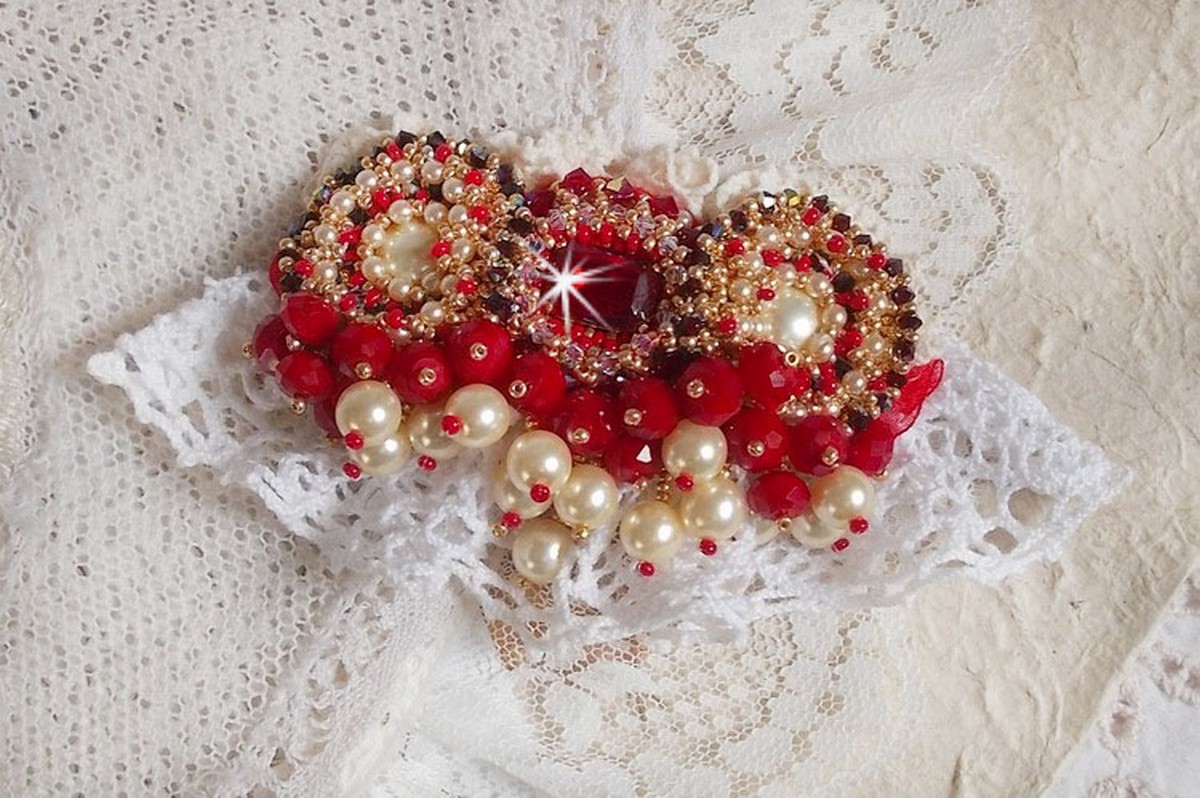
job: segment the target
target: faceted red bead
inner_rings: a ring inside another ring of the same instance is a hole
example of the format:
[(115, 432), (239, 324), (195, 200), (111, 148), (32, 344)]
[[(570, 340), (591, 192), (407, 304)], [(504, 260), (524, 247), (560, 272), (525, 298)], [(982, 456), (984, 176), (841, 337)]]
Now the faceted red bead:
[(886, 267), (888, 258), (884, 252), (880, 251), (875, 251), (869, 255), (866, 262), (868, 267), (873, 270), (881, 270)]
[(255, 330), (251, 346), (252, 353), (261, 369), (268, 373), (272, 372), (280, 359), (288, 353), (286, 338), (287, 330), (279, 316), (272, 315), (263, 320)]
[(530, 491), (530, 496), (533, 501), (540, 504), (544, 503), (550, 500), (551, 496), (551, 490), (549, 486), (541, 483), (538, 483), (531, 486)]
[(279, 315), (289, 332), (300, 341), (311, 346), (320, 346), (328, 342), (339, 328), (340, 316), (335, 309), (315, 294), (304, 292), (290, 295), (285, 302)]
[(441, 346), (434, 342), (413, 342), (397, 352), (386, 368), (383, 376), (402, 400), (411, 404), (424, 404), (438, 401), (448, 393), (455, 385), (454, 375), (445, 352)]
[(698, 548), (701, 553), (706, 556), (714, 556), (718, 550), (718, 545), (716, 541), (710, 538), (704, 538), (699, 541)]
[(605, 450), (604, 457), (604, 468), (618, 482), (631, 484), (653, 476), (662, 469), (660, 441), (647, 441), (630, 436), (622, 435)]
[(678, 216), (679, 210), (676, 200), (671, 195), (658, 195), (649, 197), (648, 203), (651, 213), (655, 215), (665, 215), (673, 218)]
[(437, 460), (429, 455), (420, 455), (417, 460), (417, 464), (420, 469), (428, 472), (436, 470), (437, 466)]
[(846, 252), (848, 245), (847, 239), (843, 236), (835, 233), (831, 235), (826, 239), (825, 246), (830, 253), (839, 254)]
[(886, 469), (892, 459), (896, 434), (889, 425), (874, 419), (862, 430), (852, 437), (846, 459), (846, 463), (870, 475), (877, 475)]
[(329, 394), (334, 385), (334, 373), (329, 363), (325, 358), (304, 350), (299, 350), (286, 355), (277, 363), (276, 374), (281, 388), (291, 397), (302, 400), (318, 400)]
[(742, 406), (744, 395), (742, 382), (736, 368), (726, 360), (706, 356), (693, 361), (682, 373), (676, 385), (678, 401), (683, 415), (698, 423), (713, 426), (720, 426), (730, 419)]
[(829, 473), (846, 460), (849, 452), (849, 438), (843, 424), (839, 419), (829, 416), (809, 416), (792, 427), (788, 458), (793, 468), (802, 473), (818, 476)]
[(838, 538), (831, 546), (832, 551), (840, 553), (850, 547), (850, 541), (845, 538)]
[(549, 190), (543, 190), (530, 195), (527, 199), (527, 206), (534, 217), (544, 217), (548, 215), (555, 203), (555, 197), (553, 191)]
[(360, 478), (362, 474), (361, 467), (355, 463), (351, 462), (348, 462), (343, 465), (342, 469), (344, 474), (351, 479), (356, 480)]
[(786, 455), (789, 443), (788, 430), (776, 413), (759, 408), (748, 407), (742, 410), (725, 425), (724, 430), (728, 446), (728, 456), (733, 463), (750, 471), (764, 471), (778, 467)]
[(811, 226), (816, 224), (820, 220), (822, 213), (819, 209), (814, 206), (810, 206), (802, 215), (802, 222), (807, 225)]
[(562, 404), (566, 395), (566, 379), (562, 367), (554, 358), (542, 352), (534, 351), (517, 357), (513, 363), (506, 392), (509, 401), (516, 409), (528, 416), (539, 418), (550, 417)]
[(869, 529), (869, 520), (861, 516), (857, 516), (850, 519), (848, 527), (852, 534), (865, 534)]
[(593, 180), (591, 176), (581, 168), (576, 168), (563, 177), (560, 183), (561, 187), (577, 195), (581, 195), (591, 190), (593, 186)]
[(621, 423), (626, 433), (636, 438), (647, 439), (661, 439), (671, 432), (679, 421), (674, 392), (666, 382), (655, 377), (636, 377), (621, 385), (617, 400)]
[(336, 374), (335, 371), (335, 382), (333, 390), (326, 396), (312, 405), (313, 415), (314, 420), (323, 431), (329, 436), (335, 438), (341, 437), (341, 432), (337, 427), (335, 415), (337, 402), (345, 388), (354, 381)]
[(753, 344), (742, 349), (739, 355), (738, 372), (748, 398), (760, 407), (770, 411), (775, 411), (792, 396), (801, 392), (802, 376), (798, 369), (786, 364), (783, 352), (773, 343), (765, 341)]
[(513, 349), (511, 337), (505, 328), (487, 319), (475, 319), (455, 326), (450, 332), (446, 341), (446, 352), (455, 375), (465, 384), (476, 383), (493, 383), (505, 377), (513, 361)]
[(808, 486), (799, 476), (789, 471), (772, 471), (761, 476), (752, 484), (747, 493), (747, 503), (752, 512), (763, 517), (776, 521), (798, 517), (808, 509), (811, 499)]
[(656, 568), (652, 562), (642, 561), (637, 566), (639, 573), (644, 577), (652, 577), (656, 572)]
[(362, 322), (348, 324), (333, 337), (330, 347), (330, 355), (334, 364), (343, 375), (355, 376), (359, 365), (365, 365), (373, 375), (381, 375), (393, 353), (393, 345), (390, 336), (377, 325)]
[(556, 421), (556, 431), (576, 454), (587, 456), (598, 456), (603, 454), (617, 436), (617, 409), (612, 400), (590, 389), (576, 389), (568, 395)]

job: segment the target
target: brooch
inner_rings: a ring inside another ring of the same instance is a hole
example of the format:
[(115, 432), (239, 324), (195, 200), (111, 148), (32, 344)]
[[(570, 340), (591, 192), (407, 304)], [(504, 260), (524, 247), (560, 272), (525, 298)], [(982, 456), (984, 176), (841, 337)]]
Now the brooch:
[(643, 575), (650, 576), (692, 541), (701, 555), (716, 555), (720, 543), (757, 524), (779, 525), (804, 545), (842, 551), (869, 529), (877, 480), (885, 477), (895, 440), (912, 425), (943, 374), (940, 360), (916, 364), (920, 319), (906, 267), (827, 199), (791, 190), (759, 193), (714, 219), (697, 220), (668, 195), (649, 192), (629, 181), (574, 170), (545, 188), (529, 188), (511, 164), (471, 141), (401, 132), (349, 169), (327, 177), (271, 261), (269, 274), (280, 308), (260, 323), (247, 350), (288, 396), (346, 451), (348, 479), (393, 475), (413, 462), (426, 472), (467, 450), (497, 447), (501, 457), (487, 478), (496, 508), (495, 533), (510, 540), (514, 569), (531, 584), (548, 584), (570, 561), (574, 542), (615, 524), (620, 545)]

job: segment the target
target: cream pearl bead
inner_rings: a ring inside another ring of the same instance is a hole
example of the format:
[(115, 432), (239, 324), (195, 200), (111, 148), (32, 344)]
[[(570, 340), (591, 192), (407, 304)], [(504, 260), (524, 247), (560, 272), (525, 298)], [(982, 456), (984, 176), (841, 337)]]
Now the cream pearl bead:
[(684, 494), (678, 507), (685, 533), (694, 538), (710, 538), (716, 540), (726, 540), (740, 531), (747, 518), (747, 508), (744, 493), (738, 485), (723, 477), (696, 483), (690, 491)]
[(625, 550), (631, 557), (657, 565), (665, 563), (679, 551), (684, 541), (682, 522), (676, 510), (665, 503), (657, 501), (641, 501), (629, 508), (624, 514), (620, 522), (618, 536)]
[(383, 476), (393, 474), (400, 470), (409, 459), (410, 449), (406, 439), (400, 435), (394, 435), (373, 446), (366, 446), (357, 451), (352, 452), (351, 457), (361, 468), (364, 473), (373, 476)]
[(363, 260), (360, 267), (365, 277), (373, 283), (381, 283), (390, 281), (392, 274), (390, 262), (374, 256), (370, 256)]
[(441, 324), (445, 319), (445, 311), (443, 305), (439, 302), (435, 300), (430, 300), (423, 304), (420, 310), (421, 319), (427, 323), (435, 326)]
[(462, 181), (457, 178), (448, 178), (442, 184), (442, 194), (445, 200), (452, 203), (458, 202), (464, 195), (464, 186)]
[(352, 193), (344, 189), (342, 189), (334, 192), (329, 201), (329, 205), (344, 215), (348, 215), (357, 207), (357, 203)]
[(705, 479), (715, 476), (725, 464), (727, 455), (727, 442), (720, 428), (700, 425), (688, 420), (682, 420), (663, 441), (662, 452), (664, 466), (671, 475), (687, 474), (698, 479)]
[(529, 491), (517, 487), (508, 480), (505, 465), (501, 463), (493, 470), (491, 485), (491, 499), (503, 513), (515, 512), (523, 519), (533, 518), (542, 514), (551, 506), (550, 500), (543, 502), (536, 502), (531, 496)]
[(835, 343), (833, 339), (830, 335), (823, 333), (818, 333), (808, 340), (805, 349), (819, 362), (824, 362), (829, 360), (833, 356), (835, 349)]
[(875, 493), (873, 481), (861, 471), (851, 466), (841, 466), (832, 472), (813, 481), (810, 487), (813, 512), (821, 523), (836, 530), (846, 530), (852, 518), (869, 516), (874, 508)]
[(474, 253), (474, 247), (470, 240), (463, 238), (453, 240), (451, 251), (452, 256), (457, 260), (462, 261), (466, 261), (470, 259)]
[(562, 524), (550, 519), (539, 518), (524, 522), (513, 540), (512, 561), (518, 573), (528, 581), (538, 585), (546, 585), (553, 581), (563, 567), (568, 553), (572, 547), (572, 538), (569, 530)]
[(365, 169), (358, 172), (355, 179), (356, 184), (361, 187), (367, 189), (372, 189), (378, 184), (378, 178), (374, 171), (369, 169)]
[(769, 313), (772, 320), (772, 328), (771, 339), (782, 346), (791, 349), (802, 347), (816, 332), (818, 325), (818, 309), (812, 298), (798, 291), (787, 290), (778, 294), (774, 302), (769, 304)]
[(365, 380), (351, 385), (343, 391), (335, 406), (335, 423), (343, 436), (353, 431), (361, 435), (366, 446), (378, 445), (396, 432), (403, 415), (401, 402), (389, 385), (381, 381)]
[(849, 393), (855, 395), (863, 394), (867, 387), (867, 380), (861, 373), (855, 370), (851, 370), (844, 375), (842, 379), (842, 384)]
[(402, 183), (407, 183), (412, 181), (415, 177), (415, 171), (412, 165), (406, 161), (396, 161), (391, 166), (389, 170), (392, 176)]
[(511, 411), (505, 397), (493, 387), (481, 383), (464, 386), (455, 391), (446, 402), (445, 413), (459, 418), (463, 427), (454, 437), (455, 441), (468, 448), (482, 448), (498, 442), (506, 433), (511, 422)]
[(389, 263), (391, 271), (398, 278), (414, 285), (434, 264), (429, 251), (437, 238), (434, 231), (425, 224), (410, 220), (406, 220), (390, 226), (377, 248), (382, 258)]
[(431, 160), (426, 162), (422, 167), (421, 172), (422, 179), (429, 183), (436, 183), (441, 182), (444, 170), (441, 164), (436, 161)]
[(440, 461), (451, 459), (463, 451), (462, 445), (445, 433), (441, 422), (446, 411), (439, 405), (420, 405), (410, 411), (405, 426), (405, 430), (412, 449), (418, 454), (428, 456)]
[(447, 210), (446, 206), (439, 202), (430, 202), (425, 206), (424, 215), (424, 219), (431, 224), (438, 224), (444, 221), (447, 216)]
[(833, 287), (831, 281), (823, 275), (814, 273), (808, 275), (806, 290), (809, 295), (815, 298), (820, 298), (833, 293)]
[(807, 547), (817, 549), (828, 548), (841, 536), (841, 532), (821, 524), (806, 516), (802, 516), (791, 520), (789, 532), (794, 539)]
[(574, 466), (566, 483), (553, 496), (554, 507), (561, 520), (573, 526), (592, 529), (605, 525), (614, 518), (618, 510), (619, 494), (615, 480), (607, 471), (594, 465), (585, 464)]
[(842, 306), (835, 304), (830, 304), (822, 312), (822, 322), (826, 327), (834, 329), (839, 329), (845, 325), (848, 319), (848, 315), (846, 311)]
[(329, 224), (319, 224), (312, 229), (312, 235), (317, 244), (322, 245), (330, 245), (336, 243), (338, 236), (338, 230)]
[(415, 214), (415, 210), (411, 203), (406, 200), (396, 200), (388, 206), (387, 215), (393, 222), (404, 223), (410, 221)]
[(528, 491), (536, 484), (546, 485), (552, 491), (558, 491), (567, 481), (572, 471), (572, 454), (565, 441), (554, 433), (542, 429), (524, 433), (515, 438), (509, 446), (505, 459), (506, 472), (510, 481), (518, 487)]
[(452, 224), (463, 224), (467, 222), (469, 218), (469, 212), (467, 206), (460, 204), (456, 204), (449, 209), (448, 216), (448, 221)]

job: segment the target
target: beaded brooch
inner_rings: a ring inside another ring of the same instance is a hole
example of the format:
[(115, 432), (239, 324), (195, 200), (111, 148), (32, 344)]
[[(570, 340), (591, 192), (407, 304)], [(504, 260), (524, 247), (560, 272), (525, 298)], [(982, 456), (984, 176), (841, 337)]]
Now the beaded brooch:
[[(395, 474), (413, 458), (427, 472), (464, 451), (508, 442), (491, 482), (498, 536), (511, 539), (513, 566), (536, 586), (551, 582), (569, 560), (573, 542), (617, 521), (617, 538), (642, 574), (650, 576), (692, 540), (704, 556), (751, 524), (780, 525), (802, 544), (842, 551), (869, 528), (876, 479), (884, 478), (896, 438), (910, 427), (943, 374), (940, 360), (914, 366), (920, 320), (905, 267), (822, 196), (762, 192), (712, 221), (698, 222), (671, 197), (647, 192), (625, 179), (592, 176), (578, 168), (546, 188), (529, 192), (514, 168), (477, 143), (402, 132), (348, 170), (328, 176), (271, 261), (269, 275), (281, 307), (259, 325), (247, 350), (276, 379), (297, 413), (307, 413), (349, 453), (343, 472), (351, 479)], [(622, 510), (619, 485), (630, 485), (638, 497)]]

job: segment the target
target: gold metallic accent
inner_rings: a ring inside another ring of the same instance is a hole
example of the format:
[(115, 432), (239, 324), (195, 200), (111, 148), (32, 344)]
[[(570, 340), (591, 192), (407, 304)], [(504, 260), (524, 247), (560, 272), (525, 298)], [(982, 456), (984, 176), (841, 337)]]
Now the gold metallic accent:
[(528, 386), (524, 381), (518, 380), (513, 380), (508, 387), (508, 394), (511, 398), (520, 399), (527, 395), (528, 391)]
[(641, 411), (635, 408), (630, 408), (625, 411), (623, 418), (624, 423), (628, 426), (638, 426), (644, 417)]
[(569, 437), (571, 441), (577, 445), (585, 445), (590, 439), (590, 434), (585, 428), (577, 427), (570, 430)]
[(354, 368), (355, 373), (358, 378), (364, 380), (370, 379), (373, 375), (373, 370), (369, 364), (365, 362), (359, 362)]
[(686, 387), (686, 392), (689, 397), (694, 399), (698, 399), (706, 393), (705, 385), (701, 379), (697, 378), (690, 381)]
[(417, 379), (418, 383), (426, 388), (430, 386), (437, 380), (437, 373), (433, 368), (427, 367), (422, 369), (418, 372)]
[(307, 409), (307, 405), (304, 401), (297, 399), (293, 399), (290, 405), (292, 412), (298, 415), (303, 415)]
[(746, 452), (752, 457), (760, 457), (765, 454), (766, 448), (765, 444), (761, 441), (757, 440), (752, 440), (746, 446)]
[(486, 358), (488, 354), (488, 347), (484, 344), (480, 342), (474, 342), (469, 349), (469, 355), (473, 360), (480, 361)]
[(835, 467), (840, 462), (840, 457), (836, 448), (832, 447), (827, 447), (821, 454), (821, 462), (828, 467)]

